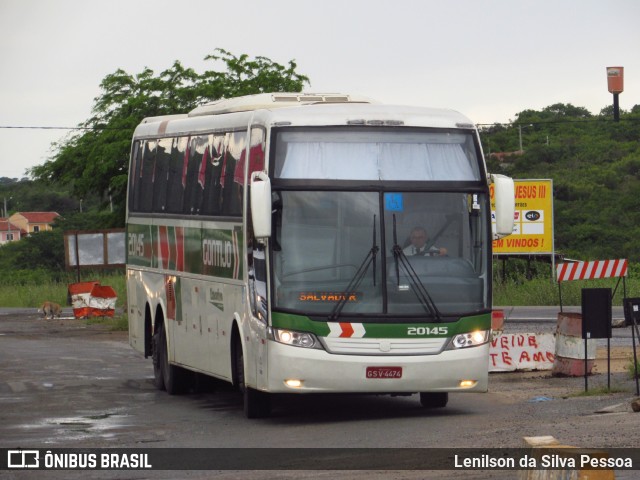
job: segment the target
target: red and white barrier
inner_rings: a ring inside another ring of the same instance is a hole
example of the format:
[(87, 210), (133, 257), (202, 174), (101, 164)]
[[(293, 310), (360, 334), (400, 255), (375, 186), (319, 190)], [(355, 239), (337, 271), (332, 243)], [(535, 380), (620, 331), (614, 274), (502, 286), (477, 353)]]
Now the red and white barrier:
[(584, 262), (572, 262), (562, 263), (557, 266), (557, 282), (565, 281), (596, 279), (616, 277), (626, 277), (628, 264), (627, 259), (617, 259), (615, 260), (603, 260)]
[(109, 286), (102, 286), (97, 282), (82, 282), (69, 285), (68, 291), (75, 318), (85, 318), (93, 316), (114, 316), (117, 293)]
[(596, 350), (597, 344), (595, 339), (587, 339), (587, 360), (585, 363), (584, 339), (582, 339), (582, 314), (578, 313), (559, 312), (558, 315), (556, 333), (556, 353), (552, 371), (553, 376), (582, 376), (591, 374), (596, 357)]

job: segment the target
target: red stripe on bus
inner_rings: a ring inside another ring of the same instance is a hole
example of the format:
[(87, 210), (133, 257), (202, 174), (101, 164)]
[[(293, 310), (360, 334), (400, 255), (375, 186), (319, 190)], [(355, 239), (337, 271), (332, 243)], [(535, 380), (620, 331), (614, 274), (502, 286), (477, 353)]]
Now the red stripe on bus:
[(184, 227), (175, 227), (175, 239), (176, 261), (176, 270), (181, 272), (184, 271)]
[(353, 326), (349, 323), (340, 323), (340, 326), (342, 330), (342, 332), (340, 335), (341, 338), (349, 338), (353, 335), (354, 331)]

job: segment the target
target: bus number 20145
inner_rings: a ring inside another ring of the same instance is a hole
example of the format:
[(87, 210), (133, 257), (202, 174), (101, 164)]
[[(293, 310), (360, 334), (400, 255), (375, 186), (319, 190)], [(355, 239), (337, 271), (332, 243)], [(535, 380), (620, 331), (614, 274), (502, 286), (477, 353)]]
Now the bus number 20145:
[(448, 327), (408, 327), (407, 334), (410, 335), (420, 336), (431, 335), (447, 335), (448, 331)]

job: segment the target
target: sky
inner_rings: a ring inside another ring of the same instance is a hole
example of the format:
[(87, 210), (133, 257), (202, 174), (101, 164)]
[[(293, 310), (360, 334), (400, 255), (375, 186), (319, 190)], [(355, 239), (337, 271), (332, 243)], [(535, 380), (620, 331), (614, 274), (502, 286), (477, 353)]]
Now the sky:
[(558, 102), (583, 107), (596, 114), (614, 101), (607, 89), (606, 66), (624, 66), (625, 79), (619, 107), (629, 110), (640, 101), (640, 1), (636, 0), (155, 0), (0, 0), (0, 177), (22, 178), (28, 168), (45, 163), (55, 152), (55, 144), (64, 142), (71, 131), (48, 127), (74, 127), (90, 117), (95, 98), (101, 94), (99, 82), (119, 68), (134, 76), (148, 67), (158, 74), (177, 60), (200, 73), (214, 66), (203, 59), (220, 47), (236, 55), (263, 56), (283, 65), (294, 59), (299, 73), (311, 78), (307, 92), (333, 92), (361, 94), (385, 103), (447, 108), (460, 111), (477, 124), (510, 122), (524, 109), (539, 110)]

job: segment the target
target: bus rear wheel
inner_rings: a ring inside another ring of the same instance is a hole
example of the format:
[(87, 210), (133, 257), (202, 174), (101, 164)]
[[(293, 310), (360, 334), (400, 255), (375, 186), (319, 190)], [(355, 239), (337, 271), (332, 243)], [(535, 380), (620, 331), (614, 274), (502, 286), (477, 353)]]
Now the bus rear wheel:
[(157, 388), (166, 390), (171, 395), (183, 393), (187, 389), (189, 377), (189, 373), (183, 369), (169, 363), (167, 350), (168, 348), (165, 330), (161, 322), (154, 337), (154, 382)]
[(165, 390), (164, 378), (162, 370), (163, 360), (163, 356), (166, 356), (166, 343), (161, 342), (160, 333), (160, 329), (156, 329), (152, 337), (152, 357), (154, 376), (154, 386), (159, 390)]
[(420, 392), (420, 401), (423, 407), (428, 408), (443, 408), (447, 406), (448, 400), (448, 392)]
[(239, 389), (243, 396), (243, 405), (246, 418), (262, 418), (270, 416), (271, 411), (271, 398), (269, 393), (259, 391), (250, 387), (246, 386), (245, 381), (244, 356), (240, 339), (236, 337), (235, 352), (235, 367), (237, 384)]

